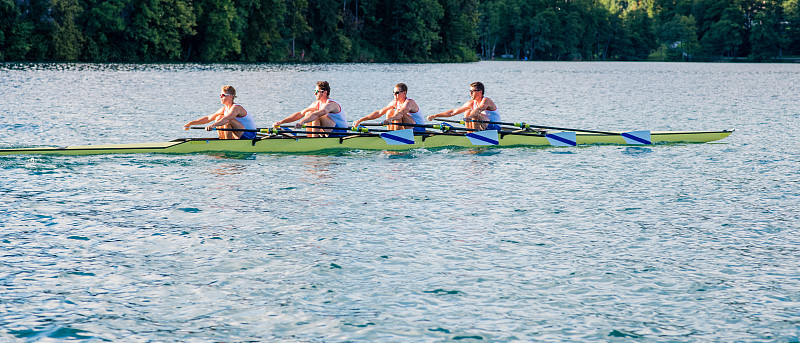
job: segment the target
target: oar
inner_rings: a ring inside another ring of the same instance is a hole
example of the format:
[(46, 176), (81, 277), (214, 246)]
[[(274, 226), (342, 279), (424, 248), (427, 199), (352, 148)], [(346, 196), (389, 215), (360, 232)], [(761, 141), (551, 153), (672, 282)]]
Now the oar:
[[(459, 120), (445, 119), (437, 118), (434, 120), (440, 121), (454, 123), (456, 123), (464, 125), (468, 122), (477, 122), (479, 121), (471, 120), (469, 121)], [(510, 126), (514, 126), (509, 124), (514, 124), (512, 123), (507, 123), (510, 125), (499, 124), (497, 125)], [(532, 131), (529, 129), (525, 130), (528, 131)], [(521, 130), (516, 130), (519, 131), (523, 131)], [(505, 129), (509, 129), (511, 128), (507, 128)]]
[[(323, 134), (346, 135), (355, 135), (376, 136), (379, 134), (371, 134), (366, 130), (354, 133), (350, 132), (312, 132), (297, 130), (293, 130), (288, 127), (282, 127), (278, 128), (271, 127), (267, 128), (245, 129), (212, 128), (211, 130), (222, 131), (251, 132), (267, 134), (283, 134), (287, 133), (296, 134)], [(348, 128), (326, 127), (312, 127), (315, 128), (320, 128), (337, 129), (348, 130)], [(207, 129), (204, 127), (190, 127), (190, 129)]]
[(430, 124), (420, 124), (398, 123), (385, 124), (379, 123), (361, 123), (360, 126), (384, 126), (395, 125), (409, 127), (431, 128), (439, 130), (446, 132), (454, 130), (477, 131), (479, 130), (465, 128), (455, 127), (450, 125)]
[[(622, 136), (627, 144), (652, 144), (650, 136), (650, 131), (634, 131), (621, 133), (617, 132), (590, 130), (558, 127), (535, 125), (524, 123), (515, 123), (486, 121), (472, 120), (471, 122), (494, 124), (501, 125), (518, 127), (523, 129), (536, 128), (558, 130), (576, 132), (583, 132), (610, 135)], [(556, 134), (549, 134), (545, 137), (559, 137), (555, 139), (567, 144), (565, 145), (575, 146), (576, 142), (574, 139), (574, 135), (567, 136), (562, 133), (558, 133)], [(465, 121), (458, 121), (442, 119), (436, 119), (436, 120), (448, 122), (453, 122), (465, 124)], [(552, 144), (556, 146), (561, 144)]]
[(369, 129), (365, 127), (334, 127), (318, 126), (314, 126), (304, 125), (303, 128), (313, 128), (324, 129), (341, 130), (345, 130), (359, 132), (388, 132), (392, 130), (384, 129)]
[[(212, 130), (210, 131), (227, 131), (246, 132), (261, 132), (260, 129), (239, 129), (219, 128), (215, 127), (210, 129)], [(191, 126), (193, 127), (189, 127), (189, 129), (200, 129), (205, 130), (206, 128), (207, 127), (199, 126)]]
[(312, 132), (301, 130), (295, 130), (283, 128), (276, 128), (263, 128), (258, 132), (265, 134), (296, 134), (315, 135), (320, 134), (340, 136), (379, 136), (379, 133), (361, 132)]
[(568, 131), (583, 132), (604, 134), (611, 135), (620, 135), (620, 133), (604, 131), (587, 130), (557, 127), (534, 125), (523, 123), (496, 122), (492, 121), (486, 121), (472, 120), (468, 121), (460, 120), (452, 120), (436, 118), (435, 120), (458, 123), (463, 125), (467, 122), (471, 122), (492, 124), (517, 127), (525, 129), (534, 128), (538, 128)]
[[(269, 133), (268, 131), (275, 129), (286, 130), (292, 130), (296, 128), (293, 126), (282, 126), (279, 128), (270, 127), (268, 128), (244, 129), (215, 128), (210, 129), (213, 131), (227, 131), (246, 132)], [(302, 128), (306, 128), (329, 129), (334, 130), (355, 131), (359, 132), (380, 131), (390, 131), (388, 130), (382, 130), (378, 129), (374, 130), (370, 130), (366, 128), (358, 128), (358, 129), (347, 127), (337, 127), (317, 126), (303, 125)], [(194, 126), (189, 129), (206, 129), (206, 127), (198, 126)], [(310, 133), (314, 132), (301, 131), (297, 132)], [(338, 131), (333, 133), (339, 133)]]
[[(414, 134), (412, 129), (404, 130), (381, 130), (383, 129), (372, 130), (362, 127), (345, 128), (337, 127), (313, 126), (304, 125), (303, 128), (310, 128), (333, 129), (355, 131), (354, 133), (347, 132), (331, 133), (329, 132), (325, 134), (356, 136), (364, 136), (371, 137), (378, 136), (384, 140), (389, 145), (410, 145), (415, 144)], [(316, 134), (312, 132), (286, 130), (282, 128), (268, 128), (261, 131), (265, 133), (282, 133), (286, 132), (293, 133), (297, 133)], [(381, 134), (369, 132), (371, 131), (382, 132)]]

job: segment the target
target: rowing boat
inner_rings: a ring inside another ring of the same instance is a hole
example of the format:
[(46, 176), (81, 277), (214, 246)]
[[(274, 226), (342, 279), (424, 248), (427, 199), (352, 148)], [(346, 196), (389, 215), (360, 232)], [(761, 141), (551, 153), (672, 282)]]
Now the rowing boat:
[[(344, 134), (340, 137), (310, 137), (283, 135), (268, 135), (249, 140), (224, 140), (216, 138), (186, 138), (156, 143), (97, 145), (0, 149), (0, 155), (34, 154), (39, 155), (75, 155), (153, 153), (178, 154), (219, 152), (254, 153), (305, 153), (332, 150), (407, 150), (423, 148), (439, 148), (456, 147), (471, 148), (492, 146), (499, 147), (529, 147), (563, 145), (583, 145), (596, 144), (629, 145), (633, 143), (626, 141), (624, 132), (612, 133), (577, 132), (551, 132), (544, 134), (521, 132), (488, 130), (477, 133), (414, 133), (408, 141), (398, 143), (386, 138), (397, 132), (382, 134)], [(721, 131), (650, 131), (648, 144), (683, 143), (702, 143), (720, 140), (730, 135), (734, 130)], [(566, 144), (561, 144), (559, 135), (564, 133), (573, 140)], [(479, 135), (479, 140), (473, 139)]]

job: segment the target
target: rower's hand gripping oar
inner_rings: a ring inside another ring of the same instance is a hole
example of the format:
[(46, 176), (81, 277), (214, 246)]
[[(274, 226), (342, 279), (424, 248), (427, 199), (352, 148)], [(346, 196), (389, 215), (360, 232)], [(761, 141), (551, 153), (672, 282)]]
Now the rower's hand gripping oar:
[(256, 132), (256, 133), (260, 132), (260, 129), (236, 129), (224, 128), (212, 127), (196, 126), (192, 126), (184, 129), (187, 129), (185, 130), (192, 129), (199, 129), (209, 131), (226, 131), (245, 132)]
[(436, 130), (440, 130), (442, 132), (450, 132), (455, 130), (478, 131), (471, 129), (454, 127), (448, 124), (421, 124), (399, 123), (392, 123), (388, 124), (378, 123), (361, 123), (360, 126), (385, 126), (394, 125), (408, 127), (431, 128)]
[[(303, 125), (302, 128), (308, 128), (325, 129), (345, 131), (351, 131), (356, 133), (346, 133), (332, 132), (339, 135), (343, 134), (348, 135), (352, 134), (368, 136), (377, 135), (385, 141), (388, 145), (408, 145), (415, 144), (414, 134), (413, 129), (391, 131), (383, 129), (369, 129), (365, 127), (333, 127), (319, 126)], [(272, 133), (287, 132), (283, 127), (279, 128), (269, 128), (260, 132), (264, 133)], [(292, 131), (292, 133), (303, 133), (303, 131)], [(382, 132), (378, 134), (372, 132)]]
[[(410, 127), (414, 127), (431, 128), (440, 130), (444, 133), (455, 130), (470, 131), (464, 135), (471, 143), (473, 145), (498, 145), (499, 141), (498, 130), (485, 130), (481, 131), (476, 129), (462, 128), (454, 127), (448, 124), (420, 124), (398, 123), (387, 124), (367, 123), (361, 125), (372, 126), (383, 126), (394, 125)], [(399, 130), (393, 132), (404, 131), (408, 131), (406, 130)]]
[[(537, 125), (533, 125), (522, 122), (517, 123), (471, 120), (473, 122), (512, 126), (528, 130), (532, 128), (559, 130), (566, 131), (561, 133), (547, 134), (545, 136), (552, 145), (559, 146), (573, 146), (577, 145), (576, 136), (575, 132), (583, 132), (600, 134), (621, 136), (625, 140), (626, 144), (637, 145), (647, 144), (646, 145), (652, 144), (650, 131), (643, 130), (641, 131), (621, 132), (623, 133), (615, 132), (578, 129)], [(435, 120), (465, 124), (465, 121), (460, 121), (440, 119)]]
[[(419, 124), (401, 123), (381, 124), (365, 123), (366, 126), (382, 126), (395, 125), (407, 127), (412, 127), (431, 128), (440, 130), (444, 133), (451, 132), (455, 130), (472, 131), (465, 134), (465, 137), (474, 145), (498, 145), (499, 143), (498, 131), (494, 130), (490, 130), (480, 131), (475, 129), (463, 128), (457, 128), (447, 124)], [(381, 134), (382, 138), (386, 135), (400, 135), (401, 132), (408, 131), (412, 134), (402, 133), (408, 137), (413, 137), (413, 129), (406, 129), (404, 130), (396, 130), (391, 133)], [(400, 140), (406, 142), (411, 142), (406, 140)], [(410, 145), (414, 143), (406, 143)]]

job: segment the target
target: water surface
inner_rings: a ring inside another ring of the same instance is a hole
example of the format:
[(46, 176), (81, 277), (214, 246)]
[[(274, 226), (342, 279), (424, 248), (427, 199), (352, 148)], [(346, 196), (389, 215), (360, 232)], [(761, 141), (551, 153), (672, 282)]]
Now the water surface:
[(570, 148), (448, 149), (394, 153), (356, 151), (315, 154), (202, 155), (0, 156), (0, 341), (163, 341), (414, 342), (613, 341), (798, 341), (800, 330), (800, 275), (798, 271), (800, 203), (800, 146), (792, 129), (800, 126), (800, 65), (776, 64), (482, 62), (470, 64), (224, 65), (0, 64), (3, 106), (0, 147), (146, 142), (205, 136), (207, 132), (182, 132), (182, 123), (218, 109), (219, 86), (234, 84), (241, 102), (264, 126), (312, 103), (315, 80), (328, 80), (351, 120), (388, 104), (394, 84), (402, 81), (427, 114), (454, 108), (468, 99), (468, 83), (481, 80), (506, 120), (602, 130), (738, 130), (720, 143), (641, 146), (591, 146)]

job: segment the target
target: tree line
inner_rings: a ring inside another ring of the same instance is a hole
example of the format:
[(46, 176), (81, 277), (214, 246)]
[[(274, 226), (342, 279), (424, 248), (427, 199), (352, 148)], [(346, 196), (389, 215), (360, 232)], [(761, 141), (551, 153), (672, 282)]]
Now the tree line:
[(666, 60), (718, 60), (741, 59), (760, 61), (796, 55), (800, 52), (800, 0), (381, 0), (0, 0), (0, 61), (70, 61), (155, 62), (159, 61), (324, 62), (460, 62), (501, 57), (535, 60), (643, 60), (658, 50)]

